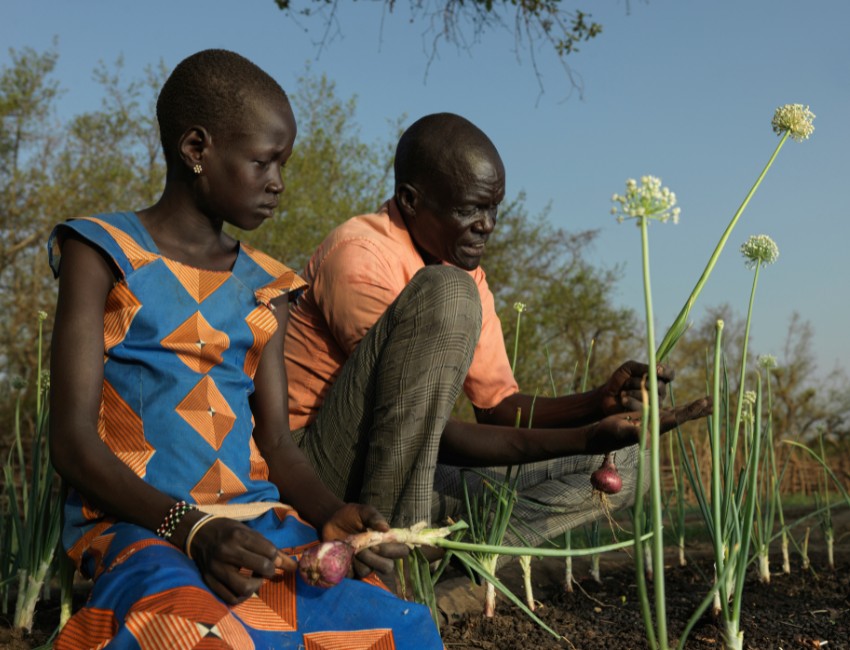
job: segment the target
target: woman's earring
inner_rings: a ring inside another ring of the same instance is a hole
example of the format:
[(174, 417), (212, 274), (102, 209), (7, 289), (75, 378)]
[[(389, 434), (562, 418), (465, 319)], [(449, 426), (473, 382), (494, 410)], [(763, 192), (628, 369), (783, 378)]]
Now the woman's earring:
[(197, 175), (201, 174), (203, 170), (202, 166), (199, 164), (195, 164), (193, 168), (193, 172)]

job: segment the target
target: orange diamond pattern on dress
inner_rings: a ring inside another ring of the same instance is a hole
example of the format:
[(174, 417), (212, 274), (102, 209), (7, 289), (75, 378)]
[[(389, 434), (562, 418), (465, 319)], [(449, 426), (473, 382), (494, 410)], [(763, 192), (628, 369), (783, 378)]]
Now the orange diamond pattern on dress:
[(253, 649), (254, 645), (249, 635), (233, 616), (225, 605), (219, 601), (210, 593), (196, 587), (177, 587), (143, 598), (135, 603), (126, 618), (126, 627), (133, 634), (142, 650), (169, 650), (199, 648), (212, 648)]
[(279, 323), (271, 310), (262, 304), (249, 313), (245, 320), (254, 338), (254, 342), (248, 350), (245, 357), (244, 370), (249, 377), (254, 378), (264, 347), (276, 331)]
[(271, 283), (262, 287), (254, 292), (258, 303), (267, 305), (274, 299), (284, 294), (306, 286), (306, 282), (290, 270), (288, 271)]
[(274, 277), (278, 277), (283, 275), (287, 272), (291, 272), (291, 269), (279, 261), (243, 242), (240, 242), (240, 250), (247, 255), (270, 275)]
[(192, 496), (199, 505), (208, 505), (227, 502), (231, 499), (245, 492), (246, 488), (233, 472), (221, 460), (217, 460), (190, 492)]
[(211, 295), (231, 277), (231, 273), (227, 271), (213, 271), (195, 268), (163, 257), (164, 262), (186, 290), (199, 304)]
[(278, 631), (285, 632), (297, 630), (296, 590), (294, 573), (284, 573), (265, 581), (256, 594), (234, 607), (233, 612), (246, 624), (255, 629), (267, 631)]
[(260, 452), (252, 436), (249, 441), (249, 463), (250, 461), (249, 478), (252, 480), (267, 480), (269, 475), (269, 469), (267, 464)]
[(123, 341), (135, 316), (141, 307), (141, 304), (125, 282), (119, 282), (114, 285), (107, 298), (104, 314), (104, 343), (105, 351), (109, 351)]
[(66, 624), (53, 646), (54, 650), (99, 650), (105, 647), (114, 636), (118, 627), (114, 614), (111, 610), (91, 608), (85, 608), (76, 613)]
[(99, 219), (93, 218), (84, 218), (87, 220), (96, 223), (106, 230), (119, 245), (122, 250), (127, 257), (134, 270), (135, 270), (161, 258), (156, 254), (148, 251), (143, 248), (130, 236), (123, 231)]
[(228, 349), (230, 342), (227, 334), (212, 327), (200, 312), (195, 312), (191, 316), (160, 342), (162, 346), (175, 352), (180, 360), (195, 372), (203, 374), (222, 362), (222, 353)]
[(176, 410), (179, 415), (216, 450), (220, 449), (222, 443), (233, 427), (236, 417), (211, 377), (205, 375), (177, 406)]
[(396, 650), (392, 629), (375, 629), (373, 630), (310, 633), (304, 635), (304, 650)]
[(140, 477), (145, 478), (147, 465), (156, 450), (145, 440), (143, 425), (140, 418), (121, 397), (108, 381), (104, 381), (100, 413), (98, 423), (98, 432), (101, 438), (115, 455)]

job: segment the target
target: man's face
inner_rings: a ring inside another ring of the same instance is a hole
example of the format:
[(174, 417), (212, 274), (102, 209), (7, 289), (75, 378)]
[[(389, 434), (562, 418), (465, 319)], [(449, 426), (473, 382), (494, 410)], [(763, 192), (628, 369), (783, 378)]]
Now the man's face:
[(473, 270), (479, 266), (488, 239), (495, 226), (498, 206), (505, 197), (505, 171), (499, 156), (474, 152), (464, 156), (457, 162), (451, 175), (438, 178), (434, 175), (429, 181), (419, 184), (414, 213), (406, 219), (409, 231), (426, 264), (436, 263), (445, 261), (465, 270)]

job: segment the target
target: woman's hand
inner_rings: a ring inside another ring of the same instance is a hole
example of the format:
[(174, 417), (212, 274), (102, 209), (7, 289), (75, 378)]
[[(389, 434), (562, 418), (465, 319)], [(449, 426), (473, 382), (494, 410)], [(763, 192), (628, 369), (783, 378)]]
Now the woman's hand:
[[(189, 551), (205, 582), (216, 595), (230, 606), (243, 601), (257, 592), (265, 580), (275, 576), (276, 569), (293, 570), (298, 566), (289, 556), (278, 553), (274, 544), (256, 531), (236, 520), (216, 517), (203, 524), (193, 538)], [(201, 517), (193, 517), (195, 521)]]

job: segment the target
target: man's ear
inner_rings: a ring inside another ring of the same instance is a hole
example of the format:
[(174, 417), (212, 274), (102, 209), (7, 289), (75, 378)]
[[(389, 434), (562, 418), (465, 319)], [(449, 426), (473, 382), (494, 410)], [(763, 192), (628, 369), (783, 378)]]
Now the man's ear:
[(400, 183), (396, 188), (396, 201), (402, 214), (408, 217), (414, 216), (418, 208), (420, 197), (418, 190), (408, 183)]
[(178, 142), (178, 149), (182, 162), (191, 170), (196, 165), (202, 164), (204, 156), (211, 144), (210, 135), (203, 126), (192, 126), (185, 131)]

